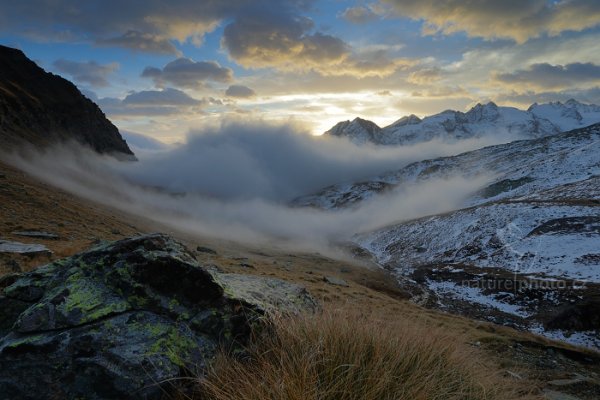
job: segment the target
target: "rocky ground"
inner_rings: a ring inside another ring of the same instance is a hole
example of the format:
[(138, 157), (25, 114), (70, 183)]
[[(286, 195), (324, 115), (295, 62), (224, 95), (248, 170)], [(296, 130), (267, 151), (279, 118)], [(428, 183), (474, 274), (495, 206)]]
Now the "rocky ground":
[[(487, 357), (483, 362), (498, 366), (518, 384), (525, 382), (542, 393), (549, 399), (594, 399), (600, 397), (600, 355), (594, 352), (497, 325), (424, 308), (406, 300), (410, 295), (405, 289), (401, 289), (386, 271), (358, 258), (353, 262), (334, 260), (318, 254), (292, 253), (284, 249), (270, 248), (254, 248), (170, 231), (147, 221), (125, 215), (100, 205), (87, 202), (43, 184), (4, 164), (0, 164), (0, 240), (46, 246), (50, 253), (32, 255), (8, 253), (0, 254), (0, 272), (3, 276), (32, 270), (51, 261), (75, 254), (107, 240), (115, 240), (138, 234), (159, 231), (169, 233), (188, 247), (196, 261), (221, 272), (276, 278), (304, 286), (313, 297), (326, 307), (351, 306), (367, 312), (374, 309), (384, 310), (391, 318), (407, 319), (442, 327), (452, 333), (460, 336), (465, 342), (482, 350)], [(34, 237), (21, 235), (22, 231), (52, 234), (59, 237)], [(5, 279), (16, 279), (17, 275)]]

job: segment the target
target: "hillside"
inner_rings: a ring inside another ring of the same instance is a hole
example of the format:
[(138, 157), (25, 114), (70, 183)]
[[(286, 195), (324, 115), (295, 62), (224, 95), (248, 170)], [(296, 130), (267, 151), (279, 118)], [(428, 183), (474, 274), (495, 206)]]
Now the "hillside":
[(380, 194), (395, 190), (409, 190), (414, 185), (431, 180), (461, 176), (469, 179), (481, 176), (493, 176), (486, 186), (475, 193), (465, 193), (464, 208), (444, 214), (394, 224), (376, 231), (357, 235), (354, 241), (403, 282), (407, 277), (418, 285), (412, 288), (414, 298), (429, 306), (536, 332), (564, 340), (593, 347), (600, 347), (599, 322), (596, 316), (600, 303), (597, 293), (600, 286), (600, 259), (597, 246), (600, 220), (600, 123), (588, 127), (538, 139), (519, 141), (472, 151), (456, 156), (418, 162), (365, 182), (330, 187), (315, 195), (296, 200), (296, 204), (331, 209), (357, 206)]
[[(594, 353), (494, 324), (481, 322), (425, 308), (407, 300), (410, 294), (398, 286), (385, 270), (373, 268), (369, 263), (357, 260), (351, 263), (327, 258), (317, 254), (297, 253), (269, 248), (255, 248), (209, 238), (192, 236), (82, 199), (47, 185), (5, 164), (0, 163), (0, 237), (5, 240), (46, 246), (52, 253), (36, 256), (2, 253), (0, 260), (0, 286), (15, 279), (17, 273), (33, 270), (42, 265), (83, 251), (103, 240), (114, 240), (142, 233), (158, 231), (168, 232), (190, 248), (199, 263), (214, 266), (223, 272), (272, 277), (303, 285), (325, 308), (336, 310), (348, 308), (361, 315), (371, 315), (375, 309), (382, 321), (389, 321), (391, 328), (402, 321), (444, 332), (444, 336), (481, 353), (478, 357), (486, 363), (486, 368), (500, 369), (507, 376), (511, 385), (525, 385), (534, 392), (567, 393), (591, 400), (600, 394), (600, 385), (596, 380), (599, 372), (600, 358)], [(59, 236), (53, 239), (19, 236), (18, 231), (41, 231)]]
[(108, 120), (98, 106), (81, 94), (75, 85), (59, 76), (46, 72), (18, 50), (0, 45), (0, 143), (4, 149), (25, 143), (43, 146), (58, 142), (75, 141), (90, 147), (100, 153), (111, 153), (131, 158), (133, 154), (115, 126)]

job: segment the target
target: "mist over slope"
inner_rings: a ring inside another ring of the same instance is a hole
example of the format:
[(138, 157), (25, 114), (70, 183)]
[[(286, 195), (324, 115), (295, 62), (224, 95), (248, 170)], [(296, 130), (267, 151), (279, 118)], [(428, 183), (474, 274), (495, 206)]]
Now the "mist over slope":
[(401, 167), (422, 158), (453, 154), (490, 144), (486, 141), (467, 141), (450, 145), (433, 142), (416, 146), (383, 149), (372, 147), (360, 148), (343, 139), (313, 137), (290, 125), (273, 125), (259, 122), (242, 124), (229, 121), (220, 126), (191, 134), (186, 144), (172, 150), (140, 156), (140, 162), (124, 163), (78, 149), (59, 147), (40, 153), (32, 150), (27, 157), (10, 156), (8, 161), (28, 172), (52, 184), (98, 202), (109, 204), (125, 211), (148, 217), (185, 231), (241, 241), (281, 243), (312, 250), (327, 250), (331, 242), (341, 242), (350, 238), (352, 234), (371, 230), (399, 221), (458, 208), (466, 196), (484, 186), (489, 179), (484, 175), (467, 180), (458, 175), (400, 188), (356, 209), (334, 212), (289, 206), (288, 200), (331, 183), (353, 180)]
[(437, 141), (410, 146), (390, 148), (382, 148), (374, 146), (357, 146), (344, 139), (325, 137), (314, 137), (296, 125), (276, 125), (263, 122), (225, 121), (220, 125), (189, 133), (186, 144), (168, 151), (146, 157), (134, 164), (117, 164), (118, 172), (137, 184), (159, 187), (174, 193), (196, 193), (224, 200), (238, 199), (242, 200), (257, 199), (284, 202), (334, 183), (351, 182), (373, 176), (377, 173), (396, 170), (410, 163), (424, 159), (457, 154), (507, 140), (503, 137), (483, 140), (467, 140), (447, 145)]

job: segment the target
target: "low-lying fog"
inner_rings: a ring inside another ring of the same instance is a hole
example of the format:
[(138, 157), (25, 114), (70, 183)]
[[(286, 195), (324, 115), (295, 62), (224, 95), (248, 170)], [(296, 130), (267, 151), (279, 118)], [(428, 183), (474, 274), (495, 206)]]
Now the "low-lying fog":
[(433, 180), (388, 192), (353, 208), (333, 211), (289, 207), (289, 202), (298, 196), (310, 194), (332, 184), (361, 180), (420, 160), (456, 154), (509, 140), (506, 136), (498, 135), (484, 139), (465, 140), (454, 143), (435, 141), (415, 145), (396, 147), (357, 146), (344, 139), (329, 137), (315, 137), (295, 125), (275, 125), (259, 121), (255, 122), (224, 121), (221, 125), (190, 133), (185, 144), (177, 147), (137, 152), (139, 162), (120, 162), (73, 145), (55, 147), (42, 153), (31, 151), (24, 155), (4, 155), (7, 161), (46, 182), (94, 201), (107, 204), (127, 212), (155, 220), (185, 232), (251, 243), (287, 245), (299, 250), (332, 251), (335, 243), (347, 241), (356, 233), (372, 230), (396, 222), (451, 210), (459, 207), (466, 196), (484, 186), (488, 178), (468, 179), (458, 176), (442, 180)]

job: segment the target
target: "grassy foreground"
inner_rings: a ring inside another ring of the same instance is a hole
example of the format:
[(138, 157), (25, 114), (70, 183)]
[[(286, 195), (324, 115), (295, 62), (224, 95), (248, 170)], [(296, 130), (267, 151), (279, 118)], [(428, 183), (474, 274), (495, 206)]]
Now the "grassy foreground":
[(246, 359), (237, 359), (225, 353), (220, 354), (206, 378), (199, 380), (197, 398), (205, 400), (259, 399), (322, 400), (380, 400), (384, 399), (405, 400), (456, 400), (460, 399), (489, 400), (528, 398), (497, 372), (481, 362), (483, 356), (462, 343), (460, 339), (431, 328), (400, 321), (390, 321), (377, 316), (360, 314), (347, 309), (323, 312), (316, 315), (287, 318), (273, 318), (267, 331), (258, 337), (248, 350), (249, 354)]

